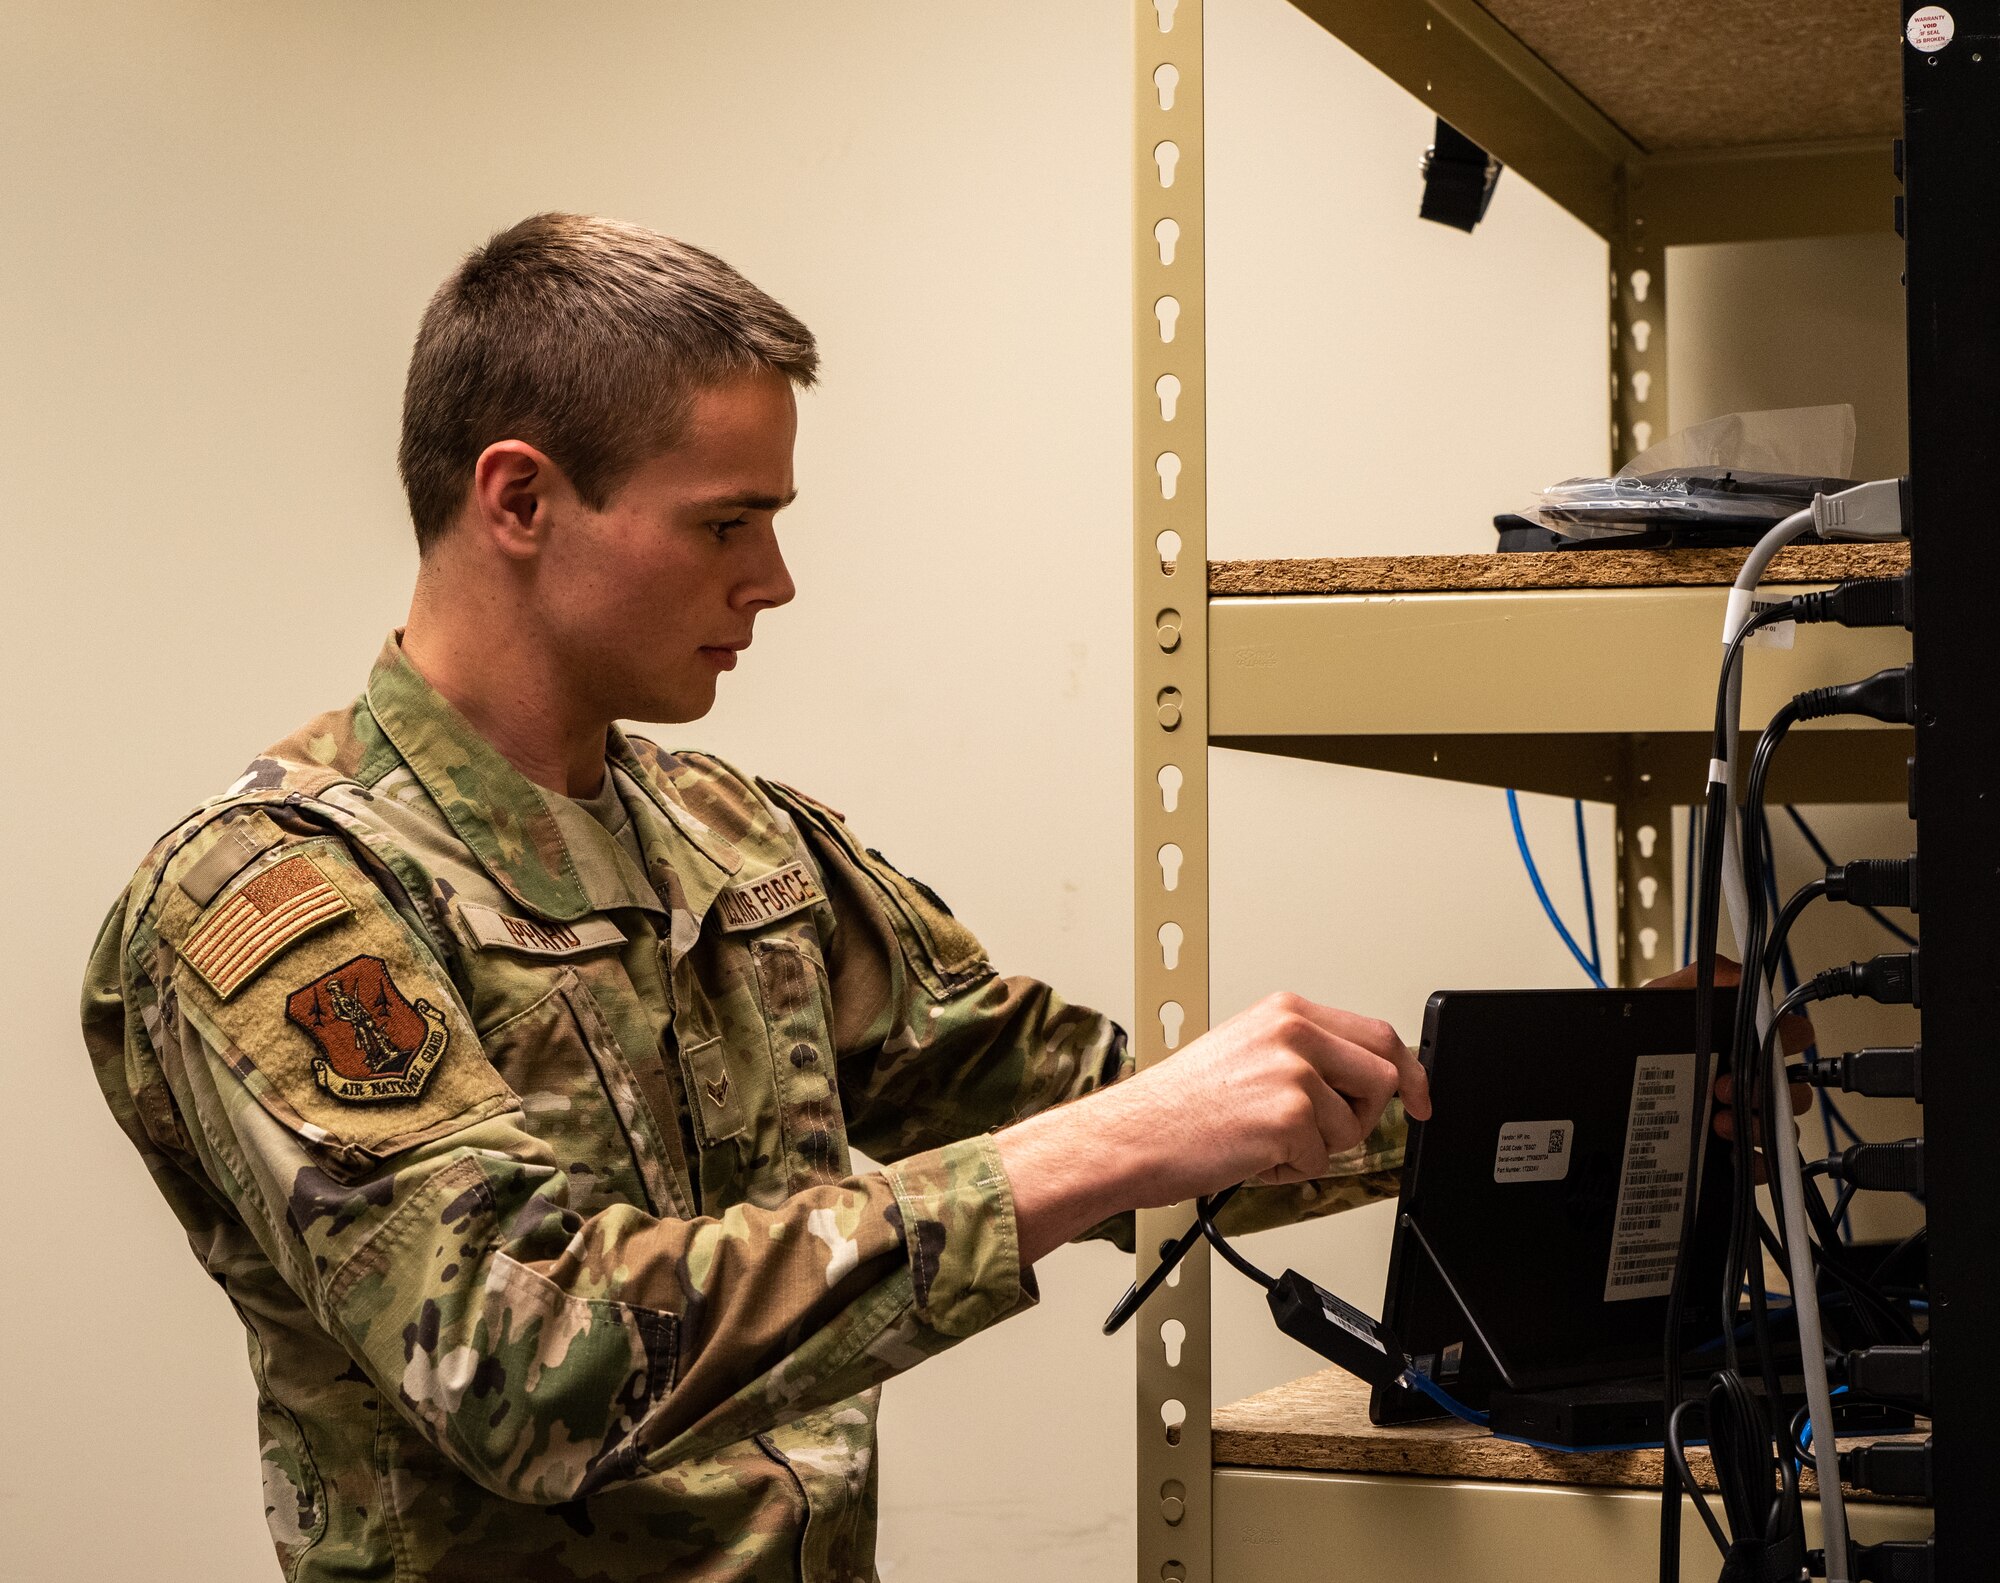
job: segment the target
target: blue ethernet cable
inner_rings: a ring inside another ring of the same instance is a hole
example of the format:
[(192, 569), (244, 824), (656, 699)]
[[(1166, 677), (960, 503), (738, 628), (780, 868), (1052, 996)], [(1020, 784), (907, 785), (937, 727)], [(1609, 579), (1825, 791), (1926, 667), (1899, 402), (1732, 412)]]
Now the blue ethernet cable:
[(1505, 792), (1518, 850), (1535, 893), (1549, 921), (1566, 947), (1596, 988), (1608, 987), (1600, 969), (1583, 951), (1562, 921), (1549, 896), (1529, 847), (1521, 817), (1517, 792), (1510, 788)]
[(1590, 950), (1591, 967), (1598, 977), (1602, 979), (1602, 966), (1596, 917), (1583, 801), (1579, 798), (1573, 801), (1574, 819), (1585, 913), (1585, 929)]

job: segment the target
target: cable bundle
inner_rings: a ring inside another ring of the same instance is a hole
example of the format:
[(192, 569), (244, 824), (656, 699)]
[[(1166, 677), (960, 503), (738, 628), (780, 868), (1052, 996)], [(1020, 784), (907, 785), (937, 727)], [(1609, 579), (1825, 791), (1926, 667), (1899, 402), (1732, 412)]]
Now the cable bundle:
[[(1724, 1557), (1723, 1579), (1798, 1578), (1805, 1561), (1796, 1474), (1800, 1450), (1789, 1432), (1779, 1441), (1766, 1409), (1781, 1400), (1761, 1267), (1764, 1246), (1779, 1252), (1790, 1270), (1809, 1421), (1825, 1426), (1810, 1453), (1819, 1477), (1829, 1583), (1849, 1583), (1851, 1568), (1819, 1301), (1819, 1270), (1852, 1281), (1850, 1269), (1814, 1256), (1819, 1242), (1839, 1247), (1833, 1219), (1805, 1180), (1797, 1148), (1778, 1139), (1788, 1120), (1788, 1077), (1778, 1029), (1784, 1016), (1813, 1000), (1855, 990), (1861, 966), (1823, 975), (1791, 991), (1774, 1012), (1766, 986), (1784, 961), (1786, 935), (1805, 904), (1853, 878), (1853, 865), (1808, 886), (1781, 910), (1773, 932), (1766, 904), (1776, 898), (1763, 805), (1772, 759), (1796, 721), (1847, 711), (1906, 721), (1913, 712), (1910, 668), (1898, 667), (1844, 688), (1818, 689), (1793, 699), (1771, 720), (1752, 759), (1746, 813), (1740, 820), (1734, 794), (1742, 651), (1755, 632), (1776, 622), (1833, 620), (1852, 626), (1911, 625), (1908, 579), (1856, 584), (1759, 607), (1753, 594), (1775, 551), (1812, 526), (1850, 536), (1891, 538), (1902, 530), (1901, 491), (1894, 482), (1864, 485), (1827, 498), (1780, 524), (1751, 552), (1729, 598), (1698, 877), (1692, 893), (1697, 979), (1696, 1073), (1704, 1084), (1717, 1057), (1731, 1062), (1734, 1144), (1728, 1257), (1721, 1299), (1727, 1366), (1712, 1379), (1705, 1410), (1728, 1532), (1696, 1496), (1703, 1519)], [(1685, 1200), (1662, 1358), (1671, 1447), (1662, 1476), (1660, 1578), (1679, 1583), (1680, 1491), (1694, 1488), (1674, 1443), (1691, 1407), (1681, 1401), (1686, 1273), (1697, 1205), (1692, 1194)], [(1746, 971), (1733, 1027), (1718, 1041), (1712, 1002), (1720, 907), (1727, 900)], [(1767, 1148), (1782, 1218), (1774, 1234), (1755, 1209), (1754, 1142), (1758, 1114), (1769, 1119)], [(1736, 1319), (1746, 1276), (1761, 1398), (1742, 1374)], [(1872, 964), (1865, 975), (1873, 984), (1895, 979), (1894, 971)], [(1907, 999), (1916, 997), (1915, 960), (1909, 963)], [(1873, 871), (1863, 870), (1860, 889), (1872, 892)]]
[[(1697, 1512), (1724, 1558), (1720, 1583), (1794, 1583), (1805, 1565), (1806, 1549), (1795, 1462), (1791, 1456), (1776, 1454), (1764, 1405), (1738, 1372), (1726, 1369), (1714, 1376), (1704, 1402), (1683, 1401), (1670, 1417), (1667, 1440), (1668, 1459), (1687, 1488)], [(1720, 1523), (1687, 1466), (1683, 1420), (1698, 1408), (1703, 1412), (1711, 1458), (1724, 1515)]]

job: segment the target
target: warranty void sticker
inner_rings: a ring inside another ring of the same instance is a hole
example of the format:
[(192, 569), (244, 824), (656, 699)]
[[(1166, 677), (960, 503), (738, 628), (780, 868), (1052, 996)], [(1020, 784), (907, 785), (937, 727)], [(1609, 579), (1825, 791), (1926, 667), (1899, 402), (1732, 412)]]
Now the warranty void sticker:
[(1568, 1120), (1504, 1123), (1500, 1129), (1494, 1165), (1495, 1183), (1563, 1180), (1569, 1172), (1574, 1125)]
[(1906, 25), (1906, 37), (1909, 44), (1920, 52), (1933, 53), (1944, 49), (1952, 42), (1955, 32), (1955, 22), (1950, 12), (1941, 6), (1927, 6), (1914, 11)]

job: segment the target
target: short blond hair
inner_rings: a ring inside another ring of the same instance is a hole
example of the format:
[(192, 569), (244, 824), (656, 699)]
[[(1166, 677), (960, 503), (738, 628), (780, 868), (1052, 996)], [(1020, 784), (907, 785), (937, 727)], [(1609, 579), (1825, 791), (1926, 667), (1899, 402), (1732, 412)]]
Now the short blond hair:
[(764, 369), (782, 373), (801, 388), (814, 383), (819, 360), (814, 336), (795, 316), (727, 264), (699, 248), (622, 221), (546, 212), (522, 220), (472, 252), (430, 300), (418, 333), (405, 385), (399, 463), (421, 554), (426, 553), (455, 519), (468, 493), (474, 463), (487, 446), (504, 439), (524, 440), (556, 461), (586, 504), (601, 508), (636, 465), (677, 442), (695, 393), (733, 375)]

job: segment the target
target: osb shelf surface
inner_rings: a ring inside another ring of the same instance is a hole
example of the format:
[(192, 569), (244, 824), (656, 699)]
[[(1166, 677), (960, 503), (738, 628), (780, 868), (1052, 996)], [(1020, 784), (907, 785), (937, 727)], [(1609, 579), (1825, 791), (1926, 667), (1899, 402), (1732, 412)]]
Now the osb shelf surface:
[[(1748, 553), (1738, 549), (1609, 550), (1311, 559), (1219, 561), (1208, 564), (1210, 597), (1461, 592), (1705, 586), (1732, 584)], [(1908, 543), (1807, 545), (1782, 550), (1773, 558), (1766, 582), (1813, 583), (1901, 574), (1909, 565)]]
[[(1657, 1490), (1663, 1465), (1660, 1451), (1569, 1453), (1549, 1452), (1495, 1438), (1475, 1426), (1450, 1420), (1380, 1428), (1368, 1422), (1368, 1386), (1343, 1371), (1329, 1368), (1214, 1411), (1212, 1457), (1215, 1464), (1259, 1468)], [(1689, 1449), (1690, 1468), (1704, 1492), (1717, 1489), (1706, 1448)], [(1802, 1492), (1816, 1498), (1817, 1485), (1810, 1467), (1802, 1475)], [(1850, 1499), (1869, 1502), (1880, 1497), (1849, 1489)]]
[(1673, 7), (1646, 0), (1481, 0), (1485, 9), (1637, 143), (1652, 152), (1867, 137), (1892, 138), (1901, 123), (1901, 38), (1896, 12), (1870, 0), (1771, 0), (1749, 12), (1728, 0), (1683, 0)]

